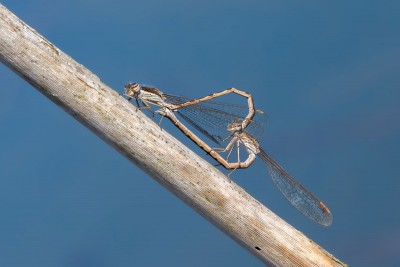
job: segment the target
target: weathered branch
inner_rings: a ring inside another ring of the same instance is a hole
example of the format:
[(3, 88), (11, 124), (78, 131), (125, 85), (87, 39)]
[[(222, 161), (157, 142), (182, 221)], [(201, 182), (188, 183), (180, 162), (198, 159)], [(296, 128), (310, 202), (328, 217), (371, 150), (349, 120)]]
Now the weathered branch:
[(275, 266), (344, 266), (339, 261), (269, 210), (206, 161), (195, 154), (149, 119), (116, 92), (101, 82), (99, 78), (60, 50), (15, 16), (0, 4), (0, 60), (51, 100), (116, 149), (156, 180), (265, 263)]

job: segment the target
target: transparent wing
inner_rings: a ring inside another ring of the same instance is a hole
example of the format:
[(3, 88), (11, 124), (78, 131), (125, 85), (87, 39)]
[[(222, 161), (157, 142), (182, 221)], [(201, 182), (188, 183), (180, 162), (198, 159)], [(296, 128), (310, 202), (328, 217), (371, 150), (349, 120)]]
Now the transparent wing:
[[(235, 104), (211, 101), (206, 101), (178, 109), (178, 114), (198, 130), (214, 141), (223, 139), (230, 135), (227, 129), (228, 124), (234, 122), (242, 122), (248, 113), (248, 106), (244, 106)], [(253, 135), (258, 136), (262, 135), (265, 122), (265, 116), (256, 111), (256, 115), (253, 120), (246, 129), (249, 132)], [(180, 104), (194, 99), (185, 97), (166, 94), (164, 94), (166, 101), (175, 104)], [(219, 141), (215, 142), (219, 144)]]
[(210, 140), (219, 145), (221, 145), (220, 141), (217, 140), (221, 140), (222, 139), (218, 136), (214, 136), (211, 134), (209, 132), (199, 125), (194, 121), (178, 110), (177, 112), (184, 120), (190, 124), (197, 130), (210, 139)]
[(317, 223), (322, 225), (327, 226), (331, 225), (333, 219), (332, 215), (327, 206), (311, 193), (309, 191), (293, 178), (277, 163), (263, 150), (260, 147), (260, 151), (259, 155), (267, 165), (271, 176), (274, 182), (279, 189), (292, 205), (296, 208), (302, 213), (309, 218)]

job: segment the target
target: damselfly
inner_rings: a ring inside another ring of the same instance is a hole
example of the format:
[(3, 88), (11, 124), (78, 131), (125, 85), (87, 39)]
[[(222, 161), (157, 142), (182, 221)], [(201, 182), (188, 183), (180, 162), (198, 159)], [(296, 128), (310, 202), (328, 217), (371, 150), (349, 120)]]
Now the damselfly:
[[(251, 165), (254, 161), (257, 155), (265, 162), (269, 170), (272, 179), (278, 188), (291, 204), (307, 217), (315, 222), (324, 226), (328, 226), (331, 225), (333, 218), (331, 213), (327, 206), (310, 192), (303, 186), (286, 172), (276, 161), (261, 148), (258, 141), (251, 135), (243, 129), (241, 128), (240, 123), (234, 122), (229, 124), (227, 129), (232, 133), (230, 137), (231, 139), (226, 148), (222, 150), (224, 152), (229, 151), (226, 161), (229, 161), (229, 157), (235, 146), (238, 152), (238, 161), (230, 164), (234, 165), (238, 165), (245, 168)], [(245, 147), (248, 154), (248, 159), (244, 162), (240, 162), (239, 155), (239, 150), (241, 145)]]
[[(252, 133), (262, 132), (262, 125), (252, 120), (255, 114), (262, 112), (254, 109), (252, 95), (237, 89), (232, 88), (197, 99), (192, 99), (184, 97), (165, 94), (156, 88), (146, 86), (142, 86), (136, 83), (130, 83), (125, 86), (126, 96), (130, 98), (134, 98), (139, 108), (140, 106), (139, 101), (154, 114), (157, 113), (168, 118), (172, 122), (186, 135), (201, 148), (204, 150), (226, 168), (230, 169), (243, 168), (242, 163), (234, 164), (228, 162), (216, 152), (206, 143), (196, 135), (177, 119), (174, 113), (177, 113), (197, 130), (219, 145), (226, 139), (223, 138), (230, 134), (227, 130), (228, 124), (233, 121), (240, 122), (240, 128), (244, 129), (248, 127)], [(248, 107), (242, 105), (214, 102), (209, 100), (229, 94), (235, 94), (247, 98)], [(150, 105), (158, 106), (160, 109), (153, 111)]]
[[(233, 88), (198, 99), (193, 99), (165, 94), (156, 88), (143, 86), (135, 83), (125, 85), (126, 96), (135, 99), (139, 107), (139, 99), (144, 106), (153, 112), (166, 117), (194, 142), (227, 169), (247, 168), (253, 163), (258, 155), (266, 164), (273, 180), (277, 187), (293, 206), (306, 216), (317, 223), (328, 227), (332, 222), (332, 215), (327, 206), (293, 178), (261, 148), (257, 140), (249, 131), (256, 132), (261, 130), (262, 126), (253, 120), (256, 111), (253, 104), (252, 95)], [(248, 98), (248, 115), (244, 116), (246, 108), (240, 105), (224, 104), (209, 101), (209, 100), (230, 93), (235, 93)], [(198, 137), (175, 117), (174, 113), (178, 113), (183, 118), (198, 130), (218, 144), (222, 141), (229, 141), (228, 145), (224, 148), (212, 148)], [(206, 122), (218, 129), (223, 129), (223, 135), (217, 135), (212, 131), (207, 131), (202, 127)], [(244, 146), (247, 152), (247, 159), (243, 161), (240, 160), (240, 145)], [(230, 155), (236, 146), (237, 152), (237, 162), (229, 162)], [(160, 107), (156, 112), (152, 111), (150, 105), (154, 105)], [(222, 157), (219, 152), (229, 152), (226, 158)], [(229, 137), (221, 138), (227, 131)]]

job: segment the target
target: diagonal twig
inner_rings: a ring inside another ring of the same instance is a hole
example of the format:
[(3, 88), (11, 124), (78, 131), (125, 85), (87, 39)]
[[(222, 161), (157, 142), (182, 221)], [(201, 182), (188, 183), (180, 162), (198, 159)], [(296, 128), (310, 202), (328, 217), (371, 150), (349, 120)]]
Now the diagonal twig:
[(98, 77), (53, 45), (0, 4), (0, 61), (6, 65), (52, 101), (63, 109), (104, 140), (212, 223), (265, 263), (274, 266), (345, 266), (341, 262), (277, 216), (203, 159), (195, 154), (149, 119), (101, 81)]

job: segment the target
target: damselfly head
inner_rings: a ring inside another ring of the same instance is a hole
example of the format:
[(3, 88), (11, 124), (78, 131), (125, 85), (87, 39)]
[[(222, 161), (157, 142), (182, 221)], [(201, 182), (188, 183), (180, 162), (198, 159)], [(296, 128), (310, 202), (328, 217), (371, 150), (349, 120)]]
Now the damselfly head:
[(141, 88), (140, 84), (136, 83), (129, 83), (125, 85), (124, 88), (126, 92), (126, 95), (133, 98), (137, 98), (138, 94), (139, 95)]
[(232, 122), (228, 124), (227, 127), (227, 131), (231, 132), (232, 133), (242, 130), (242, 124), (237, 122)]

